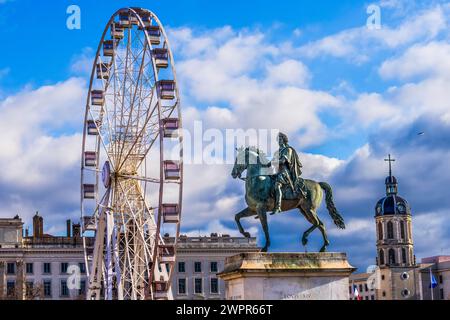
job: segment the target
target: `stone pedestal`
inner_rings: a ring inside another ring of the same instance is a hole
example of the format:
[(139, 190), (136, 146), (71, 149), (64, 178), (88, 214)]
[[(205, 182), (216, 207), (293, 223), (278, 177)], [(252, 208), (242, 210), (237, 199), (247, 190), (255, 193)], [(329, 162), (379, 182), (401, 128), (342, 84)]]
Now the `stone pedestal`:
[(345, 253), (243, 253), (226, 259), (224, 271), (218, 275), (226, 282), (226, 300), (349, 300), (349, 276), (356, 269), (349, 264)]

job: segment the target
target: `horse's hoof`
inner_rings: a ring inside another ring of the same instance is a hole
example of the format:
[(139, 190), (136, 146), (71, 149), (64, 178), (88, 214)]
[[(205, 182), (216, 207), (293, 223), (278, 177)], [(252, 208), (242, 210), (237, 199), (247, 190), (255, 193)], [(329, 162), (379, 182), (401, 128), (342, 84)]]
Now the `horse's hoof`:
[(264, 246), (261, 250), (261, 252), (267, 252), (268, 248), (267, 245), (265, 248)]
[(243, 233), (244, 237), (248, 238), (252, 237), (251, 236), (249, 232), (245, 232)]
[(326, 252), (327, 251), (326, 246), (323, 246), (320, 250), (320, 252)]
[(308, 241), (308, 239), (306, 238), (302, 238), (302, 245), (305, 246), (307, 245)]

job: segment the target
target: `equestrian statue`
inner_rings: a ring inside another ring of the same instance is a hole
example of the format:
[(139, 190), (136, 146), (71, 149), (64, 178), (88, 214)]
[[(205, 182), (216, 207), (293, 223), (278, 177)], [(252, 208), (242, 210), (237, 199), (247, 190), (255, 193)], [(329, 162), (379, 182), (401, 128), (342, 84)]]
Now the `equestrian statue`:
[[(260, 220), (265, 236), (265, 245), (261, 251), (266, 253), (270, 245), (270, 239), (267, 220), (267, 212), (271, 211), (272, 215), (298, 208), (303, 215), (312, 225), (309, 229), (304, 232), (302, 238), (303, 247), (307, 245), (309, 234), (317, 228), (321, 231), (324, 243), (319, 252), (325, 252), (327, 247), (330, 243), (327, 236), (325, 226), (318, 216), (317, 211), (322, 201), (324, 192), (327, 209), (336, 226), (341, 229), (345, 228), (344, 219), (339, 213), (333, 201), (332, 187), (327, 182), (318, 182), (308, 179), (302, 179), (302, 165), (296, 151), (288, 143), (288, 137), (280, 132), (278, 136), (279, 149), (275, 154), (273, 160), (269, 161), (263, 152), (255, 147), (237, 148), (237, 155), (231, 175), (234, 179), (241, 178), (243, 172), (247, 170), (245, 181), (245, 199), (248, 207), (236, 214), (235, 219), (240, 232), (246, 237), (250, 237), (249, 233), (244, 230), (240, 222), (241, 218), (253, 216)], [(276, 170), (274, 175), (271, 170), (274, 166)]]

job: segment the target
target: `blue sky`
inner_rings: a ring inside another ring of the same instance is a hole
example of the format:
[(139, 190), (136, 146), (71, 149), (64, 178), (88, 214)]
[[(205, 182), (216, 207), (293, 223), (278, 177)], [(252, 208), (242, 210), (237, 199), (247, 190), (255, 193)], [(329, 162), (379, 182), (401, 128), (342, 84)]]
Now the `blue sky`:
[[(450, 252), (450, 201), (445, 187), (450, 181), (448, 135), (450, 131), (449, 92), (450, 84), (449, 5), (448, 1), (413, 1), (389, 0), (373, 1), (381, 8), (381, 30), (368, 30), (366, 26), (368, 1), (132, 1), (50, 1), (10, 0), (0, 2), (0, 34), (4, 40), (0, 52), (0, 123), (5, 133), (0, 141), (0, 162), (6, 170), (0, 181), (0, 216), (12, 216), (18, 213), (28, 220), (36, 209), (45, 215), (49, 232), (63, 232), (65, 218), (78, 218), (80, 137), (84, 101), (90, 65), (104, 25), (115, 10), (127, 6), (142, 6), (154, 11), (168, 30), (174, 53), (183, 99), (184, 122), (189, 129), (194, 120), (202, 120), (206, 127), (223, 129), (237, 127), (277, 128), (289, 134), (293, 145), (300, 151), (306, 177), (328, 181), (333, 185), (337, 204), (347, 221), (348, 230), (340, 233), (334, 229), (325, 211), (321, 210), (331, 234), (331, 250), (348, 252), (352, 263), (363, 269), (375, 260), (373, 206), (384, 193), (384, 178), (388, 170), (383, 160), (389, 152), (397, 158), (394, 170), (400, 181), (400, 194), (411, 202), (414, 219), (414, 237), (418, 257)], [(227, 166), (194, 166), (187, 167), (185, 182), (186, 190), (183, 230), (192, 234), (214, 232), (235, 233), (233, 215), (243, 207), (242, 182), (231, 180)], [(297, 213), (289, 212), (285, 218), (275, 217), (270, 219), (274, 250), (301, 250), (298, 237), (309, 226)], [(73, 3), (81, 8), (81, 30), (68, 30), (66, 8)], [(261, 233), (256, 220), (243, 223), (260, 237)], [(312, 235), (311, 250), (321, 247), (318, 233)], [(417, 137), (418, 131), (426, 131), (425, 136)], [(279, 120), (277, 114), (283, 115), (288, 121)], [(208, 218), (209, 225), (198, 222)], [(209, 190), (214, 190), (214, 194), (203, 195)]]

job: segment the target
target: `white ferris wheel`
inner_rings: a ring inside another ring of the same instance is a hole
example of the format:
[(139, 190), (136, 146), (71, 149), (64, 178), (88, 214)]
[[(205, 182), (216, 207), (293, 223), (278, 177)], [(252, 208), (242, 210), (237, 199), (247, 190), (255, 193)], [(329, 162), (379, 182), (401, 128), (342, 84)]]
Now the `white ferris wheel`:
[[(182, 198), (183, 164), (180, 100), (173, 59), (166, 33), (157, 16), (149, 10), (138, 8), (123, 8), (114, 13), (106, 25), (97, 50), (92, 70), (86, 105), (82, 149), (81, 178), (81, 204), (82, 228), (89, 282), (86, 299), (172, 299), (170, 284), (175, 262), (177, 240), (179, 236)], [(173, 241), (166, 241), (165, 233), (171, 234)]]

